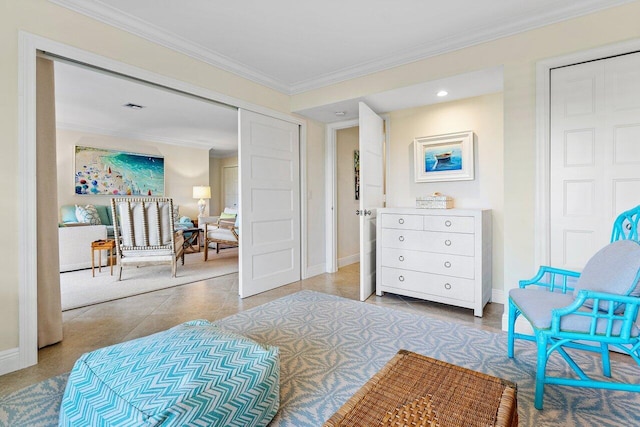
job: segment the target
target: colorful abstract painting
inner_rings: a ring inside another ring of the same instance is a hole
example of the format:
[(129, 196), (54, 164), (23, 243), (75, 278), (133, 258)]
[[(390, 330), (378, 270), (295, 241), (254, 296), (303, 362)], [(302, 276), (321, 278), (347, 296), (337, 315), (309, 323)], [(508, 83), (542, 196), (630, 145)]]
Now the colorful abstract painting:
[(146, 154), (141, 154), (91, 147), (75, 146), (75, 193), (79, 195), (127, 195), (164, 196), (164, 157)]

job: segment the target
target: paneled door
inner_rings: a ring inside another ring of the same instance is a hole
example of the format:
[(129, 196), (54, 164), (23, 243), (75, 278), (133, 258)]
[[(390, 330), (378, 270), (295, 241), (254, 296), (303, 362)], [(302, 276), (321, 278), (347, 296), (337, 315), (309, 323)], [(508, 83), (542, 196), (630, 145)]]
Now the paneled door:
[(580, 270), (594, 253), (609, 242), (614, 219), (621, 212), (640, 204), (640, 52), (551, 70), (550, 166), (550, 263), (558, 267)]
[(240, 255), (239, 292), (241, 299), (299, 280), (301, 275), (300, 198), (299, 157), (299, 125), (241, 109), (239, 113), (239, 157), (240, 219)]
[(365, 104), (360, 101), (359, 106), (359, 151), (360, 169), (359, 173), (360, 181), (360, 203), (358, 213), (360, 217), (360, 300), (364, 301), (375, 291), (376, 269), (376, 227), (377, 209), (384, 207), (384, 166), (383, 155), (385, 135), (383, 119), (379, 116)]

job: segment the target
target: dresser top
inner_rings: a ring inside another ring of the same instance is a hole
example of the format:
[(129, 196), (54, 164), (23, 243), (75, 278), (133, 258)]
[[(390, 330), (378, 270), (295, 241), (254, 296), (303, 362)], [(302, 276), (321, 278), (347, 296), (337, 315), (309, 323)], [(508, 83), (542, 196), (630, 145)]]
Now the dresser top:
[(423, 208), (401, 207), (388, 207), (384, 208), (379, 208), (377, 211), (378, 214), (390, 213), (405, 214), (434, 215), (466, 215), (464, 216), (474, 215), (480, 213), (488, 213), (492, 211), (489, 209), (461, 209), (457, 208), (445, 209), (431, 209)]

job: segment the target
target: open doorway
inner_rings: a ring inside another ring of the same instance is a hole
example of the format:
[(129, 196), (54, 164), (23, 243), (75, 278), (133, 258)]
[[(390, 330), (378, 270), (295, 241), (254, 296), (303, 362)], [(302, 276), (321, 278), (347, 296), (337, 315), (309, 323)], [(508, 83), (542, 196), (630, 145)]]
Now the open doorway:
[[(111, 300), (236, 272), (239, 268), (237, 249), (204, 262), (201, 249), (203, 232), (198, 231), (199, 208), (192, 194), (193, 187), (206, 186), (215, 189), (220, 187), (220, 179), (211, 179), (211, 153), (233, 159), (237, 169), (238, 133), (237, 109), (165, 88), (71, 62), (54, 58), (56, 127), (57, 207), (59, 214), (58, 242), (60, 263), (60, 283), (63, 311)], [(163, 196), (173, 198), (175, 229), (182, 229), (185, 237), (184, 262), (179, 262), (178, 277), (172, 278), (166, 265), (122, 272), (128, 286), (113, 286), (118, 276), (118, 266), (113, 276), (106, 254), (92, 249), (92, 241), (114, 239), (110, 200), (113, 195)], [(94, 207), (100, 216), (88, 224), (76, 213), (88, 207)], [(125, 159), (152, 159), (154, 164), (163, 164), (153, 170), (138, 162), (123, 163)], [(212, 209), (213, 194), (204, 215), (218, 215), (220, 211)]]
[(360, 255), (360, 234), (359, 219), (356, 213), (359, 208), (360, 189), (359, 174), (359, 127), (355, 126), (336, 130), (336, 157), (336, 203), (335, 207), (336, 217), (336, 256), (338, 269), (358, 263)]
[[(17, 351), (12, 353), (5, 372), (9, 372), (36, 364), (38, 355), (37, 337), (38, 303), (37, 263), (38, 257), (33, 249), (39, 246), (37, 219), (36, 175), (36, 105), (34, 101), (36, 92), (36, 57), (46, 51), (49, 57), (69, 59), (73, 62), (85, 64), (142, 82), (150, 83), (188, 95), (237, 108), (241, 112), (261, 114), (268, 123), (285, 122), (295, 126), (295, 135), (301, 135), (294, 143), (299, 149), (300, 168), (292, 178), (298, 182), (302, 193), (306, 193), (306, 142), (307, 128), (305, 120), (246, 101), (150, 71), (142, 69), (28, 33), (22, 33), (19, 48), (19, 93), (20, 105), (18, 117), (18, 124), (20, 131), (18, 135), (19, 146), (18, 185), (20, 193), (25, 196), (20, 199), (18, 210), (23, 219), (19, 224), (19, 232), (22, 237), (18, 246), (18, 269), (20, 273), (18, 279), (18, 326), (19, 345)], [(303, 198), (295, 215), (301, 223), (300, 244), (291, 250), (302, 256), (297, 257), (302, 279), (307, 276), (307, 224), (306, 220), (307, 204)], [(248, 239), (244, 248), (241, 242), (239, 258), (241, 263), (244, 251), (251, 248), (252, 242)], [(252, 190), (252, 185), (240, 191), (241, 199)], [(245, 146), (251, 142), (239, 138), (239, 145)], [(240, 275), (239, 284), (252, 278)], [(251, 219), (244, 215), (247, 227), (251, 225)], [(239, 160), (239, 170), (243, 172), (243, 159)], [(243, 123), (241, 113), (239, 121)], [(273, 286), (286, 284), (280, 283)]]

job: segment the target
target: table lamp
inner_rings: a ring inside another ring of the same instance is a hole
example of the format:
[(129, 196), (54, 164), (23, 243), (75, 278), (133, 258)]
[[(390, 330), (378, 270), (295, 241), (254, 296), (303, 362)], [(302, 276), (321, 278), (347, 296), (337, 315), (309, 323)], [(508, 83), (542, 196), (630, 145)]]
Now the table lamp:
[(207, 201), (204, 199), (210, 199), (211, 195), (210, 186), (193, 186), (193, 199), (199, 199), (198, 203), (199, 213), (198, 218), (203, 217)]

